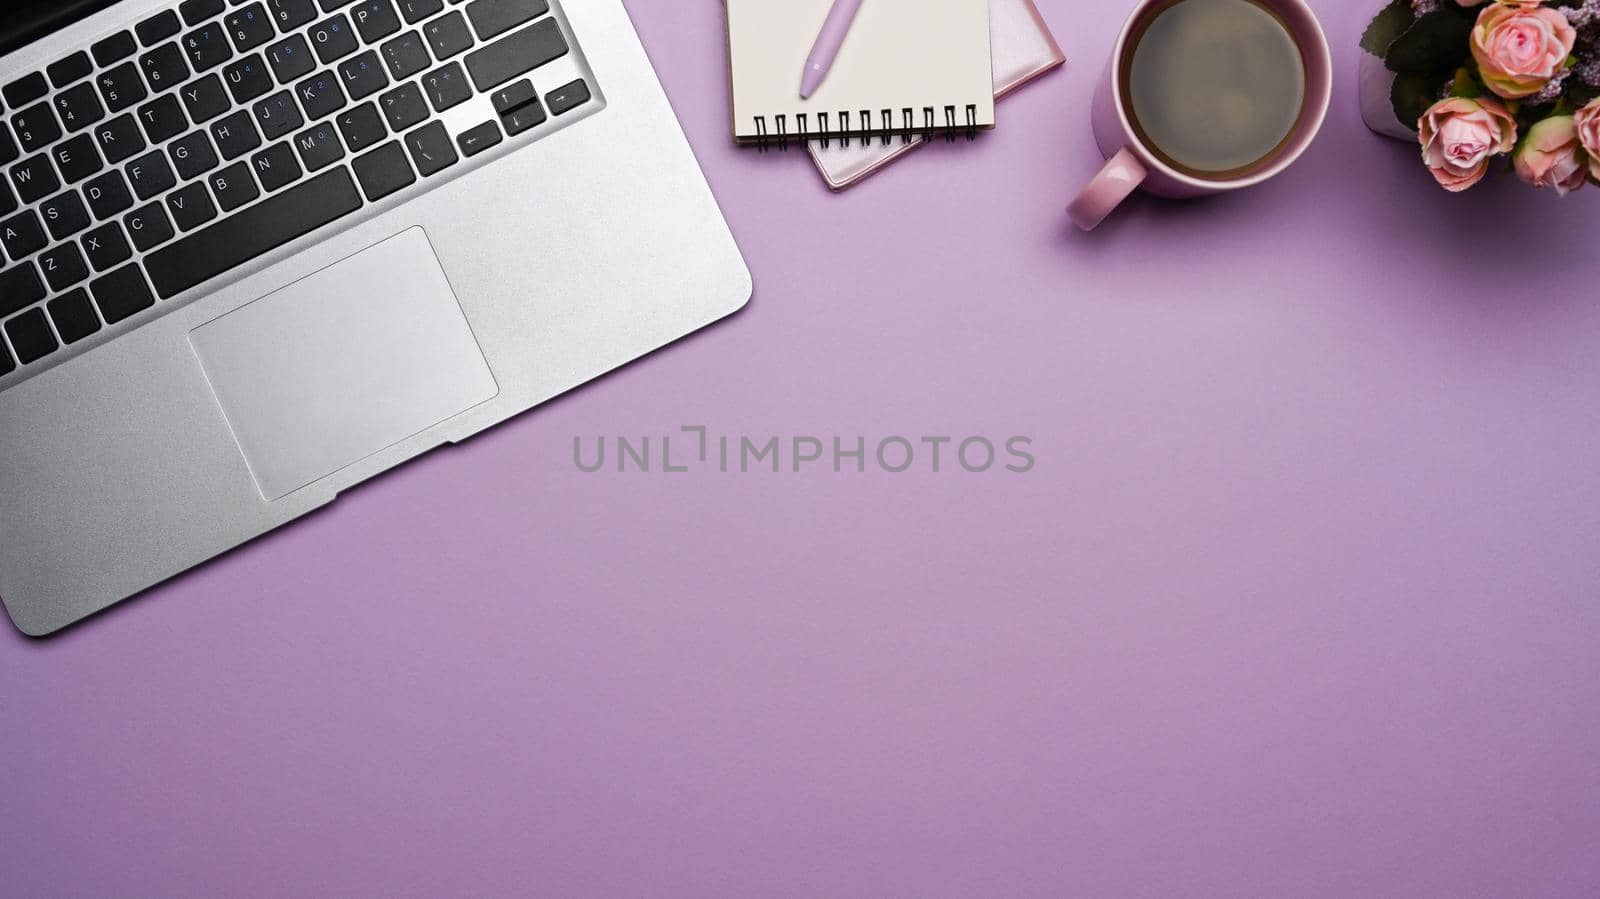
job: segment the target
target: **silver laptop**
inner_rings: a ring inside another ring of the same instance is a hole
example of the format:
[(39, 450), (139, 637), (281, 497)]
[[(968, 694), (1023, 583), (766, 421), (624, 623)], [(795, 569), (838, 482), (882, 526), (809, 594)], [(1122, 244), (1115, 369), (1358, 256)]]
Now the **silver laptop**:
[(457, 442), (734, 312), (751, 297), (752, 280), (619, 0), (11, 0), (0, 17), (0, 39), (18, 47), (0, 58), (0, 599), (20, 631), (48, 634), (333, 501), (341, 491), (445, 443)]

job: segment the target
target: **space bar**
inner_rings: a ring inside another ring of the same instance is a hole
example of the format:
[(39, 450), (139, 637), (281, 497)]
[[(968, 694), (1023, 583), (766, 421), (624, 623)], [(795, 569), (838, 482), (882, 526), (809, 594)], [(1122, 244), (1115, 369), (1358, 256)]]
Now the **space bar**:
[(350, 175), (342, 166), (228, 217), (148, 255), (144, 263), (159, 296), (164, 300), (236, 267), (360, 208), (362, 200)]

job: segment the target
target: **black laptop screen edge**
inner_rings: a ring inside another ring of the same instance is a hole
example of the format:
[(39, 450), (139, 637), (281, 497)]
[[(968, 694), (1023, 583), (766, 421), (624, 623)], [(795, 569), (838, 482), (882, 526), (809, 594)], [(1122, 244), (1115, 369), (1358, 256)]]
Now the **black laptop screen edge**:
[(0, 4), (0, 57), (5, 55), (46, 35), (66, 27), (114, 4), (120, 0), (10, 0)]

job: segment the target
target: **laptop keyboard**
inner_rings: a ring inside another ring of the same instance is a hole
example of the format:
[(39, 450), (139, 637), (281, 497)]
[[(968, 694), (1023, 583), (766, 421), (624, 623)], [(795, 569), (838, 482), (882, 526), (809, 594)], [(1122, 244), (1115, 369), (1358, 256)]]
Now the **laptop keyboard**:
[[(358, 220), (386, 197), (441, 182), (470, 167), (475, 156), (512, 141), (536, 139), (571, 121), (595, 96), (588, 79), (552, 62), (579, 53), (549, 0), (186, 0), (0, 88), (0, 291), (0, 377), (48, 362), (59, 350), (115, 327), (146, 310), (330, 224)], [(493, 112), (476, 122), (444, 114), (486, 94)]]

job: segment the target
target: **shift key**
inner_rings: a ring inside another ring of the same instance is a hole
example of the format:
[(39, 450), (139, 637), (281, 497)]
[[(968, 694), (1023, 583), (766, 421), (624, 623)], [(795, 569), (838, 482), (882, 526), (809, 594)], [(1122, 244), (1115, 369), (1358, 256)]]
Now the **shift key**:
[(555, 19), (546, 18), (491, 45), (468, 54), (465, 66), (479, 92), (485, 92), (509, 80), (565, 55), (570, 50)]
[(360, 208), (363, 201), (347, 169), (341, 166), (221, 220), (216, 224), (193, 233), (146, 256), (145, 265), (160, 297), (165, 300), (287, 243)]

